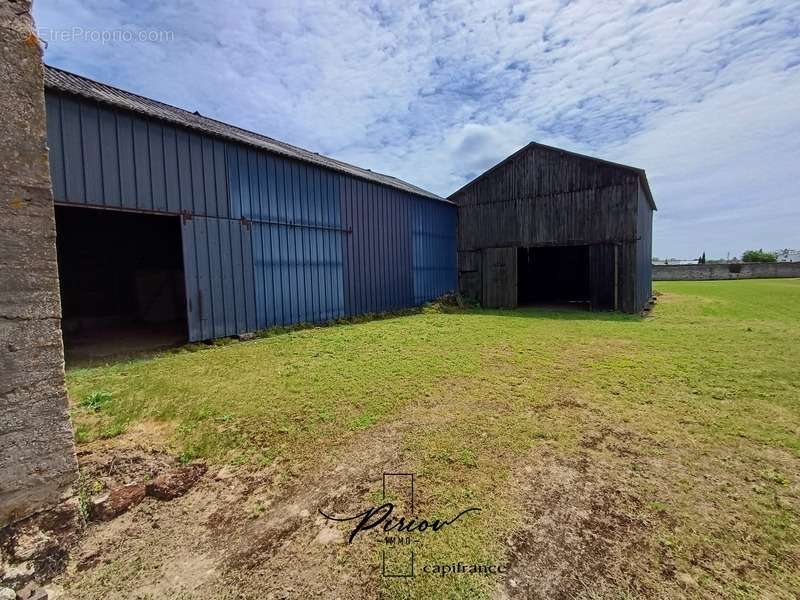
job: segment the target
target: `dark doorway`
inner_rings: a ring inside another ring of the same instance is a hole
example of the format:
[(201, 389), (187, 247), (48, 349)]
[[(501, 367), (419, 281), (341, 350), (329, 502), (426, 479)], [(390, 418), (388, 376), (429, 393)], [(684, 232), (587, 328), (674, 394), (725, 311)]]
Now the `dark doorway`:
[(74, 207), (57, 206), (56, 211), (57, 245), (63, 319), (62, 325), (67, 362), (90, 362), (95, 359), (130, 356), (145, 351), (177, 345), (187, 340), (184, 274), (180, 224), (179, 217), (174, 217)]
[(541, 305), (570, 306), (591, 309), (591, 299), (589, 246), (554, 246), (547, 247), (519, 248), (517, 261), (519, 305)]

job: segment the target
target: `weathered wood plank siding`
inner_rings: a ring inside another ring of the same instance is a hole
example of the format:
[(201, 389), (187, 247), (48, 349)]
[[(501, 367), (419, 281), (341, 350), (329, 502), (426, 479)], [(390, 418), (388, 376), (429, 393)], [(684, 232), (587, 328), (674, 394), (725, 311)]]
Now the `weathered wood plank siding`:
[(637, 224), (636, 272), (636, 307), (642, 307), (652, 298), (652, 234), (653, 212), (648, 202), (643, 188), (639, 184), (638, 193)]
[[(638, 174), (635, 170), (533, 144), (524, 148), (450, 197), (459, 207), (458, 248), (461, 293), (468, 295), (483, 289), (480, 259), (474, 255), (488, 248), (609, 244), (616, 246), (618, 302), (621, 310), (633, 312), (640, 308), (651, 283), (643, 282), (637, 291), (637, 269), (650, 279), (643, 266), (638, 265), (637, 257), (649, 252), (652, 229), (652, 213), (641, 189)], [(606, 296), (608, 291), (598, 291), (599, 296)], [(647, 238), (637, 243), (640, 234)]]

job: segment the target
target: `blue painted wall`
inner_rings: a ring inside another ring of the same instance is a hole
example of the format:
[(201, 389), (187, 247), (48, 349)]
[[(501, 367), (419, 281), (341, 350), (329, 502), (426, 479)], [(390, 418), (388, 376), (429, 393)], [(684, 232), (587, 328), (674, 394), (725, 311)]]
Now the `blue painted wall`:
[(58, 203), (179, 215), (182, 221), (184, 264), (190, 341), (208, 339), (301, 322), (316, 322), (419, 305), (457, 287), (455, 206), (236, 143), (219, 139), (80, 98), (46, 92), (46, 103), (51, 172), (55, 199)]

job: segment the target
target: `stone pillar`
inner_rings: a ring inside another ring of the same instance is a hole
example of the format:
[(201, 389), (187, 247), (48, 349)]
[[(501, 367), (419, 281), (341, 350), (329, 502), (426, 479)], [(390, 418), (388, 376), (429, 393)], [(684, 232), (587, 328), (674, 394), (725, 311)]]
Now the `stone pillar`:
[(77, 470), (71, 427), (68, 416), (60, 317), (61, 313), (56, 253), (54, 209), (48, 160), (41, 51), (30, 12), (31, 0), (0, 0), (0, 176), (0, 526), (53, 505), (68, 491), (75, 479)]

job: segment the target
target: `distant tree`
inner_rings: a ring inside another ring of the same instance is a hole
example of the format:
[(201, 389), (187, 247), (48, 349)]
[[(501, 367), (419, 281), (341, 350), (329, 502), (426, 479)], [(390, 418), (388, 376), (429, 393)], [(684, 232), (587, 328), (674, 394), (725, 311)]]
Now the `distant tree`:
[(700, 264), (706, 264), (706, 255), (704, 251), (703, 253), (699, 259), (698, 262)]
[(774, 253), (768, 252), (764, 252), (762, 248), (758, 250), (748, 250), (743, 253), (742, 258), (742, 262), (761, 262), (763, 263), (776, 262), (778, 256)]

